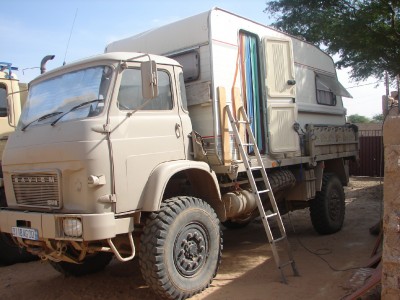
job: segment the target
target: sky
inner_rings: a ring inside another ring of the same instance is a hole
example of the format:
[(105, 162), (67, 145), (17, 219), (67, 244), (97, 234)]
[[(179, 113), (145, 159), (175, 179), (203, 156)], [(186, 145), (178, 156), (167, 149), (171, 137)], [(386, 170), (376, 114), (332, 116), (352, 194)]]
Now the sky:
[[(0, 62), (9, 62), (20, 69), (17, 74), (21, 82), (28, 82), (40, 74), (40, 62), (43, 57), (50, 54), (55, 55), (55, 59), (47, 63), (47, 70), (63, 65), (64, 61), (69, 62), (104, 52), (104, 48), (108, 43), (206, 11), (216, 6), (268, 26), (274, 21), (272, 17), (263, 12), (266, 0), (161, 0), (149, 0), (143, 1), (125, 0), (14, 0), (12, 1), (3, 1), (1, 6), (2, 16), (0, 20), (0, 33), (1, 37)], [(385, 91), (383, 83), (374, 84), (377, 80), (373, 78), (365, 82), (356, 83), (349, 80), (348, 70), (338, 70), (338, 77), (343, 86), (352, 94), (353, 99), (343, 98), (348, 115), (357, 114), (366, 116), (370, 118), (382, 112), (381, 98)]]

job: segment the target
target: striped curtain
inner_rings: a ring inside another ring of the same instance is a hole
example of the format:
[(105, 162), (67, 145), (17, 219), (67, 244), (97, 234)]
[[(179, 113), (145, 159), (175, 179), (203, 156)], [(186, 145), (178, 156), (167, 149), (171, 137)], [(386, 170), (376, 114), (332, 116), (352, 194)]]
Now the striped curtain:
[[(245, 33), (240, 33), (240, 54), (241, 68), (242, 90), (242, 94), (247, 114), (251, 122), (251, 127), (259, 149), (263, 152), (264, 150), (263, 128), (262, 121), (262, 102), (260, 92), (260, 81), (258, 69), (257, 42), (256, 37)], [(251, 147), (248, 151), (252, 152)]]

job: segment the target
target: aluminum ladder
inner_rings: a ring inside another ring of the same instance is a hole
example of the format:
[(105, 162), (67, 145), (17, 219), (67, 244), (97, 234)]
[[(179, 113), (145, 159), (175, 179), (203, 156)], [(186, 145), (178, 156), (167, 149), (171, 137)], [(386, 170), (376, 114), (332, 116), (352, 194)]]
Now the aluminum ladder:
[[(250, 125), (248, 118), (243, 106), (238, 109), (238, 117), (241, 113), (243, 120), (236, 120), (233, 115), (228, 104), (225, 108), (228, 115), (234, 135), (241, 157), (246, 169), (247, 174), (258, 208), (273, 254), (275, 262), (281, 273), (283, 283), (287, 283), (283, 270), (284, 267), (291, 265), (294, 276), (299, 276), (286, 233), (278, 207), (275, 200), (263, 162), (252, 131)], [(265, 185), (265, 190), (259, 190), (258, 188), (252, 171), (260, 171)], [(265, 212), (260, 195), (267, 193), (272, 209), (272, 213), (268, 214)], [(287, 257), (288, 259), (282, 262), (278, 252), (277, 245), (279, 243), (283, 243), (287, 251)], [(251, 146), (257, 160), (257, 166), (252, 166), (249, 158), (247, 154), (247, 148)], [(274, 219), (277, 221), (280, 233), (278, 237), (275, 237), (271, 230), (270, 222)], [(242, 140), (239, 128), (240, 124), (244, 124), (248, 138), (249, 143), (244, 143)]]

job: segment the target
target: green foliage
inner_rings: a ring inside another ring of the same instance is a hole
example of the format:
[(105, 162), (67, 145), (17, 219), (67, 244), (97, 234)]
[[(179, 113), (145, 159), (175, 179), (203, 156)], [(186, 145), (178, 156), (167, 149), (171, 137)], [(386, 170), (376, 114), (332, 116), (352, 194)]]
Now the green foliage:
[(371, 121), (370, 119), (364, 116), (356, 114), (351, 115), (347, 116), (347, 122), (354, 123), (370, 123)]
[(265, 12), (270, 13), (277, 18), (272, 25), (295, 36), (299, 36), (316, 45), (326, 47), (325, 51), (331, 54), (338, 54), (340, 59), (337, 63), (337, 67), (352, 67), (351, 77), (356, 80), (363, 80), (371, 76), (382, 78), (386, 70), (392, 78), (400, 73), (400, 17), (400, 0), (276, 0), (267, 2)]
[(384, 118), (383, 114), (377, 114), (372, 117), (372, 122), (377, 123), (382, 123), (384, 119)]

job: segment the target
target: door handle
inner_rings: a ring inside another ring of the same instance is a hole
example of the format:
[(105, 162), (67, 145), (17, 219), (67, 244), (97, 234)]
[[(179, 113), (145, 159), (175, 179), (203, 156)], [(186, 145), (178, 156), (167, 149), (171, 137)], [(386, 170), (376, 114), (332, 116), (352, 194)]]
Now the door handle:
[(177, 123), (175, 125), (175, 133), (178, 139), (179, 137), (180, 139), (181, 134), (181, 130), (179, 129), (181, 129), (181, 125)]

